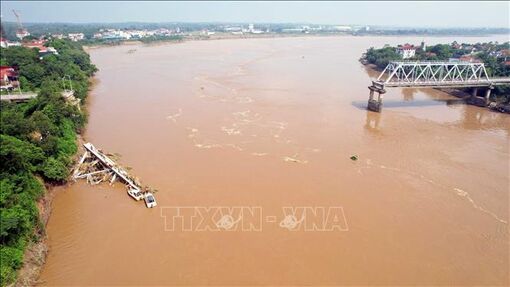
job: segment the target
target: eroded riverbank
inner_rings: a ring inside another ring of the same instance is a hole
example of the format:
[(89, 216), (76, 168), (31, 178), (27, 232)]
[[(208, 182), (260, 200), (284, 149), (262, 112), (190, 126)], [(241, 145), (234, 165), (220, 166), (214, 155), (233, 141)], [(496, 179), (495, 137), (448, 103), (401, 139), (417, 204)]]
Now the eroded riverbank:
[[(423, 40), (416, 38), (337, 37), (207, 41), (136, 48), (125, 46), (90, 50), (93, 62), (99, 67), (98, 82), (90, 96), (90, 117), (85, 138), (106, 150), (121, 153), (121, 163), (132, 167), (135, 174), (156, 187), (159, 206), (262, 206), (264, 214), (282, 217), (282, 206), (343, 206), (349, 231), (335, 232), (289, 232), (276, 224), (264, 223), (262, 232), (200, 232), (166, 231), (161, 209), (146, 210), (130, 200), (121, 185), (93, 187), (78, 182), (64, 191), (54, 200), (54, 211), (48, 226), (50, 252), (40, 280), (48, 285), (102, 285), (301, 284), (399, 284), (508, 284), (508, 190), (510, 117), (476, 107), (456, 104), (449, 95), (433, 90), (392, 90), (386, 95), (384, 113), (376, 114), (362, 109), (367, 99), (371, 73), (356, 60), (367, 47)], [(354, 153), (360, 157), (355, 163), (348, 158)], [(426, 41), (446, 42), (445, 37)], [(456, 41), (474, 42), (473, 37)]]

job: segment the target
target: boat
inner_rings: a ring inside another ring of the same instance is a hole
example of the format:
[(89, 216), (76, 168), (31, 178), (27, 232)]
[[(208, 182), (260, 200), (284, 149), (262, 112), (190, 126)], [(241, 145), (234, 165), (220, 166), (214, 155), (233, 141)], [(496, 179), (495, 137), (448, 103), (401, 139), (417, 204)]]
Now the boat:
[(130, 186), (128, 189), (127, 193), (134, 199), (137, 201), (138, 201), (144, 198), (143, 194), (139, 189), (135, 188), (134, 188)]
[(147, 192), (144, 197), (145, 203), (147, 207), (148, 208), (152, 208), (157, 206), (157, 204), (155, 198), (152, 193), (148, 192)]

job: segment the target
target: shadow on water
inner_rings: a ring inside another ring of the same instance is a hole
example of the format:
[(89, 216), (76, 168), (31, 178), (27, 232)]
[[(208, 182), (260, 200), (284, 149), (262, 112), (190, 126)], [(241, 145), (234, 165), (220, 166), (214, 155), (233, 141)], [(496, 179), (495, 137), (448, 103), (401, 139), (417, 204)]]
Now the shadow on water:
[[(461, 99), (432, 99), (416, 100), (412, 99), (413, 95), (412, 94), (403, 99), (405, 101), (397, 100), (383, 100), (383, 108), (417, 107), (434, 106), (445, 105), (449, 106), (450, 105), (460, 105), (465, 104), (465, 101)], [(357, 108), (365, 110), (367, 107), (367, 101), (353, 101), (351, 104)]]
[[(395, 101), (391, 104), (387, 105), (385, 101), (385, 107), (391, 106), (396, 107), (406, 107), (444, 105), (461, 105), (460, 118), (456, 121), (445, 125), (462, 128), (462, 129), (471, 130), (500, 131), (504, 132), (506, 136), (510, 136), (510, 115), (496, 112), (486, 109), (464, 104), (463, 100), (460, 99), (456, 100), (432, 100), (416, 101), (419, 103), (409, 104), (409, 102), (403, 102)], [(364, 102), (353, 102), (354, 106), (366, 111), (366, 118), (364, 126), (365, 130), (375, 135), (379, 135), (383, 132), (384, 128), (381, 128), (381, 122), (384, 113), (379, 113), (366, 110), (367, 104)]]

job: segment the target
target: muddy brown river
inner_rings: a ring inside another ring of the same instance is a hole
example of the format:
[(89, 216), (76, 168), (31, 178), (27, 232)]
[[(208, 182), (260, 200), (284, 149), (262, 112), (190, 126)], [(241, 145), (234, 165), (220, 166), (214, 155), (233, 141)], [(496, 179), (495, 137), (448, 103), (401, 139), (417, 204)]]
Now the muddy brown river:
[[(459, 103), (456, 98), (432, 89), (387, 89), (382, 114), (365, 111), (370, 79), (378, 75), (359, 63), (358, 59), (367, 48), (408, 42), (419, 44), (423, 37), (303, 37), (290, 38), (201, 41), (149, 46), (124, 46), (90, 49), (91, 58), (98, 67), (97, 82), (89, 97), (89, 124), (84, 138), (103, 150), (120, 154), (120, 162), (144, 183), (156, 188), (157, 208), (150, 209), (128, 197), (122, 184), (90, 186), (81, 181), (64, 188), (55, 199), (48, 227), (50, 252), (40, 278), (43, 285), (407, 285), (509, 285), (509, 161), (510, 116)], [(172, 221), (172, 211), (183, 207), (182, 218), (194, 207), (231, 208), (234, 229), (213, 230), (218, 216), (201, 213), (201, 220)], [(425, 38), (426, 43), (505, 41), (507, 36), (487, 37)], [(289, 208), (295, 208), (294, 229), (285, 221)], [(248, 208), (253, 213), (246, 219), (239, 216), (239, 208)], [(197, 225), (209, 227), (204, 231), (187, 229)], [(247, 219), (254, 229), (239, 228)], [(311, 215), (302, 210), (327, 210)], [(327, 219), (328, 211), (337, 210)], [(357, 162), (349, 158), (358, 155)]]

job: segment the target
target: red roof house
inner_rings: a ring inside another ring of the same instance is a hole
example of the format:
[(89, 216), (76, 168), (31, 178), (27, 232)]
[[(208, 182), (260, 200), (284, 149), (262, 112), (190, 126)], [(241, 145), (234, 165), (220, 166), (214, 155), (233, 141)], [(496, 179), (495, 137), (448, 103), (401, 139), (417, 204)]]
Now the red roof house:
[(15, 68), (14, 67), (6, 66), (0, 66), (0, 89), (11, 89), (19, 86), (18, 78), (18, 74)]

